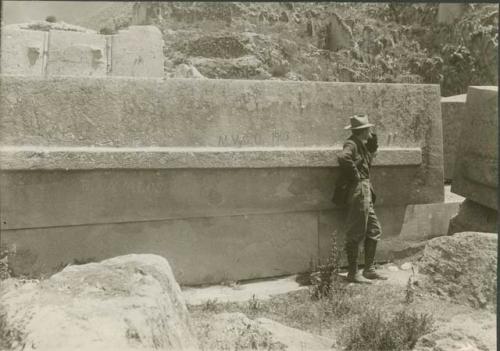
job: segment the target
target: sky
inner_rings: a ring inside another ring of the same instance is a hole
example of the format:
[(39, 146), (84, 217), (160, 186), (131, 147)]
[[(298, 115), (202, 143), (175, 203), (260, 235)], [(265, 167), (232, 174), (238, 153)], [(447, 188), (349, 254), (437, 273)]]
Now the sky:
[(92, 15), (108, 5), (110, 2), (88, 1), (16, 1), (2, 0), (2, 19), (4, 24), (24, 23), (36, 20), (43, 20), (50, 15), (54, 15), (58, 21), (63, 21), (68, 23), (72, 23), (79, 16), (83, 13), (87, 15)]

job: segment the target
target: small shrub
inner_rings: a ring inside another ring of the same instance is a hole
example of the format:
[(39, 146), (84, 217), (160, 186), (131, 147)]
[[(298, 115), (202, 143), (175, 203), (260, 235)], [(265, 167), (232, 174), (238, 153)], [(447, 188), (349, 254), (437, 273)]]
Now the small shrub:
[(99, 33), (103, 35), (111, 35), (116, 34), (116, 31), (112, 29), (109, 27), (104, 27), (100, 29)]
[(248, 308), (251, 312), (255, 313), (261, 311), (263, 307), (263, 305), (256, 297), (254, 293), (252, 296), (252, 299), (248, 301)]
[(391, 316), (388, 313), (377, 307), (370, 307), (357, 318), (353, 320), (347, 325), (343, 331), (343, 342), (346, 350), (400, 351), (412, 349), (420, 337), (433, 331), (434, 327), (434, 321), (432, 316), (427, 314), (419, 314), (412, 310), (411, 311), (404, 309)]
[(208, 299), (202, 306), (202, 311), (207, 312), (217, 312), (219, 308), (217, 297), (213, 299)]
[(335, 230), (331, 235), (331, 250), (326, 265), (319, 265), (319, 273), (313, 274), (313, 282), (312, 295), (316, 300), (331, 295), (334, 287), (340, 287), (340, 278), (339, 273), (340, 259), (339, 250), (336, 239), (337, 232)]
[(45, 20), (47, 22), (52, 23), (56, 23), (57, 21), (56, 17), (52, 15), (48, 16), (47, 16)]
[(0, 247), (0, 281), (3, 280), (7, 279), (11, 277), (12, 272), (9, 266), (9, 250), (3, 245), (1, 246)]

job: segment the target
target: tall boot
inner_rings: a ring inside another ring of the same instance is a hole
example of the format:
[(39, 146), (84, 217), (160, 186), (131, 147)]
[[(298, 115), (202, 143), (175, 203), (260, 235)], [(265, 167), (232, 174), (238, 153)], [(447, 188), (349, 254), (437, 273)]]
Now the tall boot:
[(378, 241), (366, 237), (364, 245), (365, 253), (365, 266), (363, 272), (363, 276), (368, 279), (375, 280), (373, 279), (383, 280), (387, 280), (387, 277), (376, 272), (374, 265), (374, 259), (377, 245)]
[(354, 242), (347, 242), (345, 247), (347, 255), (348, 263), (348, 270), (347, 279), (349, 282), (365, 284), (371, 284), (371, 281), (364, 278), (358, 271), (358, 266), (357, 262), (358, 256), (358, 243)]

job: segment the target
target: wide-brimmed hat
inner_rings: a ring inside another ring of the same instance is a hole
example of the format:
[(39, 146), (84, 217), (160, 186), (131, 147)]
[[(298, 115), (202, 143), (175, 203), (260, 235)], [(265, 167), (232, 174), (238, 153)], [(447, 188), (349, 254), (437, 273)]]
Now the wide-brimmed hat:
[(357, 129), (362, 129), (374, 126), (374, 124), (369, 123), (368, 116), (369, 115), (363, 114), (358, 114), (360, 115), (355, 115), (351, 117), (350, 118), (350, 125), (347, 126), (343, 129), (352, 129), (350, 130)]

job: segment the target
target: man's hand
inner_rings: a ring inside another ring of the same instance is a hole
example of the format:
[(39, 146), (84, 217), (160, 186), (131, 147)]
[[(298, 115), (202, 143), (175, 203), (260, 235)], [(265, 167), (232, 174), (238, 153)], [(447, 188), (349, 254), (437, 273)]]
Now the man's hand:
[(378, 147), (378, 139), (376, 134), (375, 133), (371, 133), (371, 135), (367, 141), (366, 144), (367, 149), (370, 153), (374, 153), (377, 151)]

